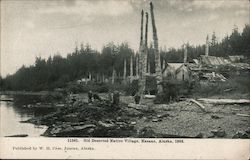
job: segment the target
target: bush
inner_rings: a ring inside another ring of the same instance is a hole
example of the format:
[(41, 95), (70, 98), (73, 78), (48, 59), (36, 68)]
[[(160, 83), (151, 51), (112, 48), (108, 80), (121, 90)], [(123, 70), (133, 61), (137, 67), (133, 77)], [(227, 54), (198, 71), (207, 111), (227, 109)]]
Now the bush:
[(109, 91), (109, 88), (107, 84), (101, 83), (103, 84), (89, 84), (85, 85), (79, 84), (69, 84), (67, 88), (68, 92), (77, 93), (86, 93), (91, 90), (94, 92), (103, 93), (105, 93)]
[(138, 92), (139, 88), (139, 86), (138, 82), (139, 84), (138, 80), (134, 80), (133, 82), (132, 80), (132, 83), (128, 85), (125, 89), (126, 95), (132, 95), (133, 96)]
[[(243, 94), (250, 93), (250, 86), (249, 88), (250, 77), (249, 73), (239, 74), (241, 75), (236, 75), (235, 73), (231, 73), (231, 76), (224, 82), (214, 82), (214, 83), (206, 81), (205, 82), (201, 81), (194, 90), (194, 95), (198, 97), (202, 97), (217, 96), (215, 95), (221, 96), (225, 95), (236, 96), (233, 94), (241, 95), (239, 94)], [(229, 91), (227, 93), (227, 90), (231, 90)]]
[(44, 102), (50, 102), (59, 101), (65, 99), (64, 95), (61, 93), (57, 92), (53, 92), (53, 93), (46, 94), (41, 96), (41, 101)]

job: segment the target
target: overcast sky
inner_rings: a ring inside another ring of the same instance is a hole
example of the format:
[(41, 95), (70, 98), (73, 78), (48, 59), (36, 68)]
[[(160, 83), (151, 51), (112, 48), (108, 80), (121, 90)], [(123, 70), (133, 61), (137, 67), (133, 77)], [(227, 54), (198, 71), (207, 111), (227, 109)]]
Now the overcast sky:
[[(136, 52), (139, 48), (140, 30), (140, 10), (149, 11), (149, 1), (145, 0), (121, 0), (117, 1), (109, 0), (93, 0), (91, 1), (79, 0), (5, 0), (1, 2), (1, 72), (2, 76), (13, 73), (24, 64), (28, 66), (34, 63), (36, 55), (44, 58), (59, 53), (64, 56), (73, 51), (76, 43), (89, 43), (95, 49), (100, 51), (103, 45), (112, 41), (116, 44), (123, 42), (127, 42)], [(218, 0), (159, 0), (154, 2), (153, 0), (156, 24), (160, 46), (173, 47), (179, 47), (184, 43), (188, 41), (193, 45), (205, 43), (205, 39), (207, 34), (211, 35), (214, 30), (220, 41), (223, 36), (231, 33), (233, 26), (236, 24), (241, 32), (245, 24), (249, 23), (249, 17), (250, 13), (248, 0), (226, 0), (224, 1)], [(151, 18), (149, 20), (149, 43), (152, 39)]]

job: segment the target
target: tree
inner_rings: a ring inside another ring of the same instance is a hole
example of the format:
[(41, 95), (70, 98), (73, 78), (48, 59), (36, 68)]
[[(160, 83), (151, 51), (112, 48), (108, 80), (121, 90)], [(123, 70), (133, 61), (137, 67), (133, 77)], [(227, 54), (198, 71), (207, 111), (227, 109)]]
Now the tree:
[(250, 25), (245, 25), (245, 26), (242, 33), (242, 38), (241, 43), (242, 41), (241, 45), (242, 43), (241, 50), (242, 48), (241, 53), (242, 51), (243, 55), (248, 56), (250, 56), (249, 54), (250, 52)]
[[(2, 91), (4, 89), (9, 90), (51, 90), (58, 87), (64, 87), (69, 82), (88, 77), (89, 73), (91, 73), (93, 77), (101, 77), (99, 76), (111, 77), (112, 75), (113, 67), (116, 71), (116, 73), (122, 75), (123, 71), (123, 63), (125, 58), (129, 62), (132, 55), (134, 55), (134, 51), (129, 46), (126, 42), (116, 45), (112, 42), (103, 46), (101, 53), (91, 48), (90, 44), (81, 44), (79, 50), (76, 45), (76, 48), (64, 58), (59, 53), (53, 56), (49, 56), (47, 60), (37, 56), (33, 65), (29, 66), (23, 66), (17, 70), (17, 72), (12, 75), (8, 75), (4, 78), (0, 77), (0, 85)], [(214, 31), (212, 35), (211, 46), (211, 54), (217, 56), (224, 56), (241, 54), (249, 57), (250, 47), (250, 26), (246, 24), (241, 34), (236, 26), (234, 26), (232, 33), (224, 37), (221, 42), (219, 42)], [(164, 60), (168, 63), (176, 62), (183, 63), (183, 48), (171, 48), (168, 50), (160, 50), (161, 60)], [(204, 54), (205, 44), (195, 46), (188, 44), (188, 62), (192, 61), (192, 59), (199, 58), (199, 56)], [(151, 43), (148, 49), (148, 60), (150, 63), (151, 72), (155, 70), (155, 57), (153, 45)], [(129, 68), (130, 63), (127, 63), (127, 68)], [(128, 69), (127, 72), (129, 75), (130, 70)], [(133, 65), (135, 71), (136, 65)]]
[(211, 40), (211, 45), (214, 46), (217, 44), (217, 38), (215, 34), (215, 32), (213, 32)]
[(234, 26), (233, 31), (229, 39), (229, 43), (232, 48), (232, 53), (229, 53), (233, 55), (234, 54), (240, 54), (241, 50), (241, 35), (238, 31), (238, 27), (236, 26)]

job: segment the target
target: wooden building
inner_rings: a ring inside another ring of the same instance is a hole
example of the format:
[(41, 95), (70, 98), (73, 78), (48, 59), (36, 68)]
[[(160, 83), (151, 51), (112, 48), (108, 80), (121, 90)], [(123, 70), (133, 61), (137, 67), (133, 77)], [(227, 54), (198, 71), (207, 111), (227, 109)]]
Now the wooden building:
[(167, 63), (165, 68), (164, 68), (162, 72), (163, 78), (164, 79), (174, 79), (182, 81), (185, 81), (190, 80), (191, 76), (191, 73), (187, 65), (183, 63)]

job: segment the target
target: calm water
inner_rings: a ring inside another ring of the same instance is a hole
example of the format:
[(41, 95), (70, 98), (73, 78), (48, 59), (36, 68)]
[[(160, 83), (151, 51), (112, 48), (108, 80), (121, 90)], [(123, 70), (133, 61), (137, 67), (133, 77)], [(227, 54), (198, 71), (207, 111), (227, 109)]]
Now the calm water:
[(38, 103), (40, 101), (40, 97), (38, 96), (9, 96), (1, 95), (1, 99), (11, 98), (15, 99), (12, 102), (0, 101), (0, 105), (1, 113), (0, 111), (1, 133), (1, 137), (13, 135), (23, 134), (27, 134), (30, 137), (37, 137), (41, 135), (48, 128), (45, 126), (41, 126), (35, 125), (28, 123), (20, 123), (20, 121), (24, 121), (29, 119), (35, 116), (38, 116), (46, 114), (53, 111), (53, 110), (46, 108), (28, 108), (24, 107), (25, 105)]

